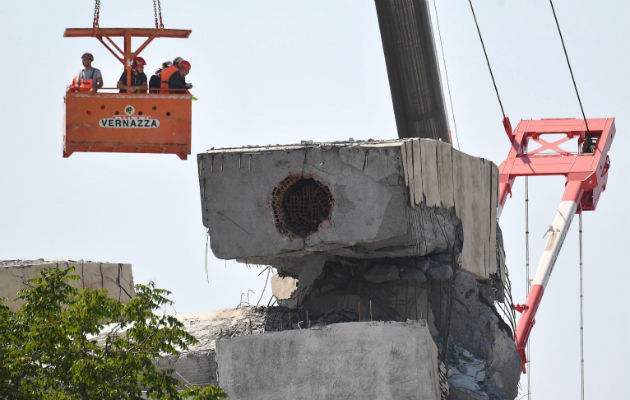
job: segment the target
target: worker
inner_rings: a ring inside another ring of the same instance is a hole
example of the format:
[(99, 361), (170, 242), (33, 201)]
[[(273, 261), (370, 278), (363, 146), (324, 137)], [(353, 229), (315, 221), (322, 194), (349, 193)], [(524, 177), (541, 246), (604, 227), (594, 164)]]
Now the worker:
[(170, 93), (179, 93), (186, 92), (187, 94), (187, 89), (192, 88), (192, 84), (186, 83), (185, 78), (188, 74), (192, 65), (188, 61), (184, 60), (179, 63), (178, 70), (176, 73), (172, 74), (168, 81), (168, 86)]
[(160, 76), (161, 76), (160, 93), (169, 93), (168, 88), (169, 88), (168, 84), (170, 77), (178, 71), (178, 67), (181, 62), (184, 61), (182, 57), (176, 57), (173, 61), (172, 65), (162, 70)]
[(129, 87), (127, 84), (127, 70), (125, 69), (122, 74), (117, 84), (117, 88), (120, 88), (120, 93), (125, 93), (128, 91), (132, 93), (146, 93), (147, 89), (147, 78), (144, 72), (144, 66), (146, 65), (146, 61), (141, 57), (135, 57), (132, 62), (131, 75), (131, 81)]
[(152, 93), (159, 93), (159, 89), (161, 85), (161, 72), (172, 65), (172, 61), (168, 60), (162, 63), (160, 68), (156, 70), (154, 76), (153, 74), (149, 80), (149, 92)]
[(93, 94), (97, 92), (97, 90), (103, 86), (103, 82), (102, 75), (99, 69), (93, 68), (91, 65), (94, 59), (93, 55), (86, 51), (81, 58), (84, 67), (77, 76), (77, 80), (73, 82), (73, 89), (80, 92)]

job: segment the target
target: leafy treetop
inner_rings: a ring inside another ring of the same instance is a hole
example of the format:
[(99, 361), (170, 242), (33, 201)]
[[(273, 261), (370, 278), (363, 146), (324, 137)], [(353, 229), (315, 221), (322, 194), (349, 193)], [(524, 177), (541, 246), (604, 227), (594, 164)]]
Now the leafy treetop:
[[(105, 290), (79, 290), (69, 285), (67, 281), (79, 279), (72, 268), (41, 270), (39, 277), (29, 281), (29, 288), (20, 291), (18, 299), (24, 300), (24, 306), (14, 313), (0, 299), (0, 399), (30, 400), (129, 399), (174, 399), (212, 400), (227, 398), (226, 394), (216, 386), (181, 388), (182, 384), (166, 372), (157, 370), (152, 360), (167, 355), (175, 355), (198, 341), (183, 329), (183, 324), (173, 316), (155, 314), (163, 306), (172, 304), (167, 290), (156, 288), (152, 281), (147, 285), (136, 285), (136, 296), (125, 304), (107, 297)], [(95, 336), (103, 331), (107, 322), (108, 328), (102, 343), (97, 343)]]

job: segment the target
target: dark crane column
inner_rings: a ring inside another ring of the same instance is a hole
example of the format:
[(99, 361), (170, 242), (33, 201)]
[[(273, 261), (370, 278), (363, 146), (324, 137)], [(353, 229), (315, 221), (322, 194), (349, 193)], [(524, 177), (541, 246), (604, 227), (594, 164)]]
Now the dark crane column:
[(451, 143), (447, 118), (444, 104), (427, 0), (375, 0), (378, 19), (388, 73), (389, 81), (399, 138), (419, 137), (437, 139)]

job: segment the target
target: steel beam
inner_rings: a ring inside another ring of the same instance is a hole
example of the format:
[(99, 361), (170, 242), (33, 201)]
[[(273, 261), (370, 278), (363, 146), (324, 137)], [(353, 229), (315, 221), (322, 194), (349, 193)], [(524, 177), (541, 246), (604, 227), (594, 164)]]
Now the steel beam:
[(444, 103), (429, 11), (427, 0), (375, 0), (378, 19), (388, 73), (393, 105), (399, 138), (416, 137), (438, 139), (451, 144), (446, 110)]

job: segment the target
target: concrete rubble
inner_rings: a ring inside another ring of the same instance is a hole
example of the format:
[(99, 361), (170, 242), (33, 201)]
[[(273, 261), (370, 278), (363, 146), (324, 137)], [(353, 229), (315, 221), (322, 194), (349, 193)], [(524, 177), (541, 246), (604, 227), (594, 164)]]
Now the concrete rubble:
[[(238, 335), (253, 336), (235, 341), (271, 358), (263, 341), (254, 338), (259, 328), (266, 332), (362, 321), (423, 321), (437, 350), (434, 359), (438, 373), (433, 381), (443, 399), (512, 399), (516, 396), (520, 370), (520, 361), (512, 337), (512, 330), (497, 313), (497, 305), (506, 305), (509, 288), (500, 233), (496, 221), (497, 191), (497, 168), (491, 162), (466, 155), (439, 141), (423, 139), (381, 141), (321, 143), (211, 150), (198, 155), (199, 178), (203, 221), (210, 234), (212, 250), (217, 257), (273, 266), (279, 275), (272, 278), (272, 287), (280, 307), (257, 309), (252, 330), (242, 323)], [(222, 369), (221, 363), (228, 358), (218, 345), (219, 384), (234, 382), (247, 366)], [(285, 386), (309, 384), (299, 371), (283, 373)], [(373, 344), (374, 349), (386, 348), (387, 342)], [(352, 379), (354, 371), (347, 371), (344, 379)], [(357, 333), (353, 339), (360, 342), (364, 333)], [(243, 393), (242, 399), (255, 398)]]
[[(448, 295), (450, 288), (449, 281), (428, 281), (416, 288), (426, 298), (423, 315), (417, 318), (425, 323), (437, 350), (435, 360), (443, 366), (437, 381), (444, 399), (513, 399), (517, 393), (517, 386), (520, 375), (520, 361), (511, 337), (511, 331), (501, 320), (492, 304), (498, 300), (491, 297), (494, 292), (490, 284), (477, 281), (468, 273), (459, 270), (451, 281), (454, 292)], [(248, 307), (187, 315), (177, 317), (184, 323), (185, 329), (199, 339), (200, 343), (178, 358), (163, 359), (157, 363), (162, 369), (174, 368), (182, 381), (197, 384), (221, 383), (221, 356), (217, 354), (217, 343), (234, 338), (255, 336), (280, 331), (305, 331), (310, 324), (311, 329), (321, 330), (332, 324), (370, 321), (369, 305), (365, 305), (359, 320), (359, 308), (332, 309), (322, 314), (309, 312), (308, 317), (304, 308), (294, 309), (283, 307)], [(289, 386), (303, 377), (286, 373), (282, 376)], [(360, 343), (363, 339), (363, 332), (358, 330), (354, 340)], [(253, 353), (252, 357), (266, 358), (269, 352)], [(374, 348), (387, 345), (387, 341), (374, 344)], [(258, 364), (244, 364), (256, 368), (263, 362), (259, 360)], [(408, 321), (418, 320), (410, 315)], [(288, 346), (280, 341), (278, 347)], [(234, 397), (246, 399), (251, 397)]]
[(68, 282), (76, 288), (107, 289), (109, 297), (125, 302), (135, 296), (132, 268), (130, 264), (87, 261), (83, 260), (50, 260), (38, 259), (36, 260), (0, 260), (0, 298), (6, 298), (8, 307), (14, 311), (20, 308), (23, 303), (14, 301), (18, 294), (19, 290), (26, 288), (28, 280), (39, 277), (39, 271), (46, 268), (62, 268), (75, 267), (74, 275), (80, 276), (78, 280)]

